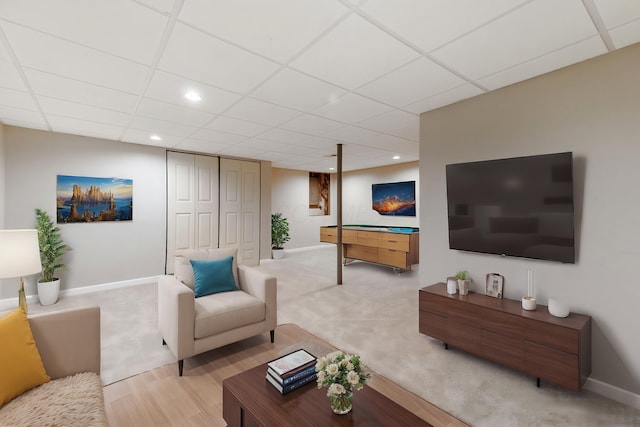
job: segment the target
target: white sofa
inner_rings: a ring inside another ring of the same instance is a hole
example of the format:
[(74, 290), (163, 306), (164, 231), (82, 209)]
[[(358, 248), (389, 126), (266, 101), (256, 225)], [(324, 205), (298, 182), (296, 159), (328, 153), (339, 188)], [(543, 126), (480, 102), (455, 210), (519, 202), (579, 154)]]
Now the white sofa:
[[(271, 342), (274, 342), (274, 333), (277, 323), (277, 287), (276, 278), (266, 274), (256, 267), (237, 265), (237, 248), (220, 248), (178, 253), (175, 259), (174, 275), (165, 275), (160, 277), (158, 283), (158, 324), (163, 340), (178, 360), (179, 375), (182, 376), (184, 359), (234, 342), (270, 331)], [(233, 255), (233, 272), (238, 290), (218, 293), (195, 298), (193, 270), (189, 260), (219, 260)]]
[(100, 337), (100, 307), (88, 307), (84, 308), (62, 310), (29, 316), (29, 322), (35, 343), (45, 369), (51, 380), (16, 397), (0, 408), (0, 426), (69, 426), (73, 425), (94, 426), (107, 426), (102, 385), (100, 377), (101, 362)]

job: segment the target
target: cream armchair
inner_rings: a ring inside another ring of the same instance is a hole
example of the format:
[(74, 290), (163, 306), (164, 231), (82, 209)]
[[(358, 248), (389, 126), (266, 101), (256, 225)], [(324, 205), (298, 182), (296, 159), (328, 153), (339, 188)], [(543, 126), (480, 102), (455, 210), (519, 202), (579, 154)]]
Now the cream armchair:
[[(174, 275), (160, 276), (158, 283), (158, 324), (163, 340), (178, 360), (179, 376), (183, 376), (183, 359), (235, 342), (270, 331), (270, 340), (274, 343), (274, 333), (277, 323), (277, 279), (266, 274), (255, 267), (237, 264), (237, 248), (221, 248), (182, 253), (175, 257)], [(232, 271), (238, 290), (219, 292), (204, 296), (196, 297), (194, 272), (190, 260), (200, 261), (223, 260), (229, 256), (233, 257)]]

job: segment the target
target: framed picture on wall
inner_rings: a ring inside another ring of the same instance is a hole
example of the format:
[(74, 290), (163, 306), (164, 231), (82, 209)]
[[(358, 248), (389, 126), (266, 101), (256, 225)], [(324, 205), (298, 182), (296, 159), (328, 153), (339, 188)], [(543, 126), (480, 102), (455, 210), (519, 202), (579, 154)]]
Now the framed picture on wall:
[(132, 221), (133, 201), (133, 184), (131, 179), (90, 177), (78, 176), (58, 175), (56, 191), (57, 223), (77, 223), (115, 221)]
[(372, 209), (381, 215), (390, 216), (416, 216), (416, 200), (415, 181), (407, 181), (405, 182), (400, 182), (372, 184)]
[(309, 172), (309, 215), (315, 216), (330, 215), (330, 174), (326, 173)]

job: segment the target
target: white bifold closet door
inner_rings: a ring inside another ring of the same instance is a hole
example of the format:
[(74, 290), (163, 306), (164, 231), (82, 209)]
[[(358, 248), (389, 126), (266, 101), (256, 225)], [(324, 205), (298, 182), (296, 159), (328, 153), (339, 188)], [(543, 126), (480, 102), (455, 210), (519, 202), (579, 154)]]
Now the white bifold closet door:
[(174, 267), (173, 259), (177, 251), (218, 247), (219, 219), (219, 158), (215, 157), (173, 152), (167, 152), (167, 258), (166, 270), (168, 274), (173, 273)]
[(238, 246), (238, 263), (250, 265), (258, 265), (260, 257), (259, 253), (260, 245), (260, 163), (256, 162), (227, 159), (221, 158), (220, 163), (220, 228), (219, 243), (220, 247)]

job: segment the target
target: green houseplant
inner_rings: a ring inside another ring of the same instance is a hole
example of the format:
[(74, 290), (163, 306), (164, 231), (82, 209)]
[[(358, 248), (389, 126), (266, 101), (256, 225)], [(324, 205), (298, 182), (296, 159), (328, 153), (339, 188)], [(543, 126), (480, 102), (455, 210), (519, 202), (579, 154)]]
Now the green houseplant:
[(281, 213), (273, 213), (271, 217), (271, 238), (273, 257), (276, 259), (282, 258), (283, 254), (283, 247), (286, 242), (290, 240), (289, 229), (289, 224), (286, 218), (283, 217)]
[(36, 216), (35, 227), (37, 231), (39, 244), (40, 256), (42, 267), (42, 274), (38, 284), (38, 296), (42, 305), (49, 305), (55, 303), (58, 298), (60, 286), (60, 279), (54, 276), (56, 271), (62, 269), (64, 265), (61, 258), (67, 246), (62, 239), (60, 228), (54, 224), (47, 212), (37, 208), (35, 211)]

